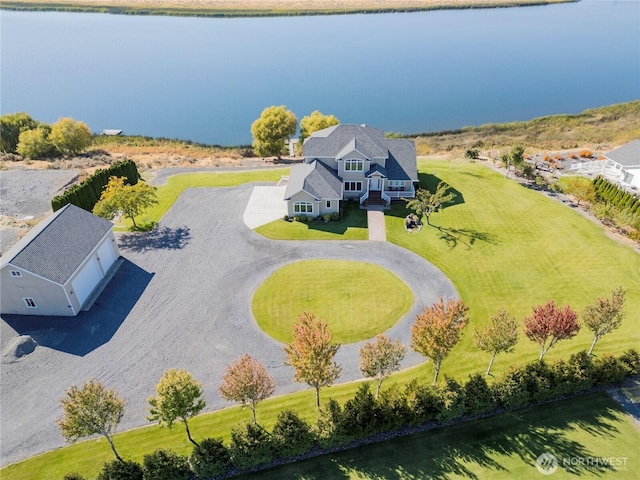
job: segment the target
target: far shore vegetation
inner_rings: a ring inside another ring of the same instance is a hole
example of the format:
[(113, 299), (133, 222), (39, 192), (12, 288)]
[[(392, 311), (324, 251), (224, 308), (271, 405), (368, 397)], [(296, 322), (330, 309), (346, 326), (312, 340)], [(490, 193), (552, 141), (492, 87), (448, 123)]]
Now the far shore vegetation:
[(288, 0), (278, 2), (269, 0), (257, 0), (249, 2), (243, 2), (239, 0), (227, 0), (220, 2), (199, 2), (187, 0), (158, 0), (148, 3), (140, 3), (133, 0), (117, 0), (110, 2), (79, 0), (19, 0), (0, 3), (0, 9), (23, 11), (52, 11), (82, 13), (100, 13), (134, 15), (185, 16), (208, 17), (262, 17), (285, 16), (322, 15), (368, 14), (411, 12), (451, 9), (494, 8), (531, 6), (575, 2), (579, 0), (407, 0), (391, 4), (376, 2), (358, 2), (351, 0), (328, 2), (324, 0), (311, 0), (303, 2)]

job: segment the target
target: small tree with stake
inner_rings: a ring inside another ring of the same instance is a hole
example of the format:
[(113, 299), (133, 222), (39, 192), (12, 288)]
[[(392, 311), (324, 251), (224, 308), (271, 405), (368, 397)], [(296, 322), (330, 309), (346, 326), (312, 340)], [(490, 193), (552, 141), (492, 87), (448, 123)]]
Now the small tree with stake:
[(415, 211), (417, 215), (421, 217), (424, 215), (428, 225), (430, 216), (432, 213), (443, 205), (453, 200), (456, 196), (455, 192), (450, 191), (451, 187), (445, 182), (441, 181), (438, 184), (434, 193), (432, 193), (426, 189), (418, 189), (415, 198), (411, 199), (405, 199), (408, 208)]
[(103, 435), (109, 443), (114, 454), (119, 461), (123, 461), (116, 449), (112, 438), (124, 413), (124, 400), (119, 398), (115, 390), (105, 388), (98, 380), (90, 379), (80, 388), (74, 385), (67, 390), (66, 395), (60, 402), (65, 416), (57, 421), (60, 430), (65, 439), (70, 442), (74, 442), (81, 438), (97, 434)]
[(293, 341), (284, 347), (288, 361), (284, 363), (291, 366), (295, 369), (294, 380), (300, 382), (304, 382), (315, 388), (316, 396), (316, 406), (320, 409), (320, 387), (329, 386), (340, 376), (341, 367), (333, 360), (339, 348), (338, 344), (332, 344), (332, 335), (326, 323), (316, 317), (313, 313), (305, 312), (299, 317), (300, 321), (293, 325)]
[(132, 221), (133, 229), (137, 228), (135, 217), (141, 214), (145, 209), (154, 204), (158, 203), (155, 187), (149, 185), (143, 182), (139, 182), (134, 185), (125, 184), (125, 178), (112, 176), (101, 195), (100, 199), (93, 209), (93, 213), (101, 217), (111, 220), (120, 212)]
[(235, 401), (250, 407), (252, 414), (253, 422), (257, 424), (256, 415), (256, 405), (261, 401), (268, 398), (274, 393), (276, 386), (276, 382), (268, 373), (263, 365), (257, 360), (246, 354), (245, 354), (233, 364), (228, 366), (219, 389), (222, 398), (229, 401)]
[(490, 371), (495, 358), (500, 353), (505, 353), (512, 352), (514, 347), (518, 341), (518, 322), (503, 309), (495, 315), (491, 317), (491, 324), (485, 326), (480, 330), (476, 330), (474, 340), (476, 345), (479, 349), (492, 355), (485, 375), (490, 375)]
[(544, 355), (559, 341), (573, 337), (580, 331), (580, 325), (577, 320), (578, 316), (568, 305), (562, 308), (556, 306), (555, 301), (551, 300), (545, 304), (533, 307), (533, 315), (529, 317), (525, 317), (524, 324), (525, 324), (524, 333), (529, 339), (539, 344), (541, 348), (539, 359), (541, 361)]
[(400, 369), (400, 363), (404, 357), (406, 352), (406, 348), (397, 338), (394, 342), (384, 334), (378, 334), (373, 342), (367, 342), (360, 350), (360, 369), (366, 377), (377, 379), (376, 398), (378, 398), (382, 382), (392, 373)]
[(450, 299), (445, 303), (441, 297), (439, 301), (424, 309), (422, 313), (417, 316), (411, 332), (411, 346), (413, 350), (432, 360), (434, 367), (434, 377), (433, 384), (436, 384), (441, 366), (444, 359), (461, 338), (462, 330), (468, 323), (468, 308), (463, 301)]
[(163, 375), (156, 388), (158, 396), (149, 398), (148, 402), (150, 406), (148, 420), (153, 421), (158, 421), (160, 425), (165, 425), (170, 428), (178, 420), (183, 420), (189, 441), (195, 445), (199, 445), (191, 436), (188, 424), (188, 419), (198, 414), (206, 405), (203, 395), (202, 384), (194, 379), (191, 373), (185, 370), (169, 369)]
[(620, 327), (624, 317), (624, 305), (626, 292), (621, 286), (612, 291), (611, 298), (601, 297), (597, 298), (595, 302), (587, 306), (581, 315), (584, 323), (594, 334), (594, 338), (588, 354), (591, 355), (596, 344), (599, 339), (606, 334)]

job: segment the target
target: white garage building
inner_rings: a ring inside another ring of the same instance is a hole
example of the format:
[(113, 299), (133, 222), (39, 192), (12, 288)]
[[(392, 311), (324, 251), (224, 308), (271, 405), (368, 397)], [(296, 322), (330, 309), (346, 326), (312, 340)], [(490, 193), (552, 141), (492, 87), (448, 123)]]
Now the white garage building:
[(112, 230), (112, 223), (89, 212), (69, 204), (35, 226), (32, 230), (1, 257), (0, 278), (0, 313), (7, 314), (68, 316), (77, 315), (90, 298), (92, 293), (107, 280), (110, 268), (116, 268), (115, 264), (120, 255)]

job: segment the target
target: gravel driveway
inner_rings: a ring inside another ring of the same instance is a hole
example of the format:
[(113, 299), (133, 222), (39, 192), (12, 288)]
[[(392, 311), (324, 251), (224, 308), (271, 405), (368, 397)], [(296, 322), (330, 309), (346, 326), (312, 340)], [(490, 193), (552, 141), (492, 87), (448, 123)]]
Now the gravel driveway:
[[(0, 324), (0, 336), (3, 352), (17, 334), (30, 334), (40, 345), (33, 353), (12, 363), (3, 362), (1, 384), (1, 457), (3, 465), (64, 445), (54, 421), (61, 415), (59, 400), (70, 385), (79, 384), (93, 376), (116, 390), (126, 399), (126, 411), (120, 430), (146, 425), (147, 402), (163, 372), (170, 367), (187, 369), (204, 384), (208, 412), (231, 404), (220, 398), (217, 389), (226, 366), (247, 351), (265, 364), (278, 383), (277, 395), (302, 389), (307, 385), (293, 382), (293, 369), (285, 366), (282, 345), (262, 332), (253, 319), (250, 306), (253, 292), (276, 269), (288, 263), (311, 258), (348, 259), (376, 263), (396, 273), (414, 291), (415, 301), (410, 313), (386, 333), (408, 345), (410, 341), (410, 327), (417, 313), (440, 297), (458, 297), (454, 287), (444, 274), (416, 254), (385, 242), (274, 241), (262, 237), (244, 225), (242, 215), (254, 185), (248, 184), (241, 187), (186, 190), (163, 219), (157, 231), (143, 235), (120, 234), (118, 240), (125, 262), (89, 312), (83, 312), (75, 318), (48, 318), (5, 316)], [(351, 344), (340, 348), (336, 359), (344, 367), (340, 382), (361, 378), (358, 366), (358, 350), (362, 344)], [(410, 352), (403, 363), (405, 367), (422, 362), (422, 357)], [(220, 434), (196, 431), (192, 433), (197, 437)], [(324, 389), (324, 399), (331, 395), (331, 389)], [(363, 279), (364, 285), (376, 279)]]

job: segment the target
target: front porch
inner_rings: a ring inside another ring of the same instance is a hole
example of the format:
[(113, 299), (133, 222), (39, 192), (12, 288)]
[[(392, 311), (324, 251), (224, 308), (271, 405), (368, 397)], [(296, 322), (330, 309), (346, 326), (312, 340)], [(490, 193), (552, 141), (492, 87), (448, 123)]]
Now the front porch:
[(389, 206), (392, 200), (398, 200), (404, 198), (415, 198), (415, 189), (412, 184), (410, 188), (405, 190), (403, 186), (402, 190), (394, 188), (393, 190), (389, 189), (383, 190), (373, 189), (369, 188), (364, 194), (360, 196), (360, 206)]

